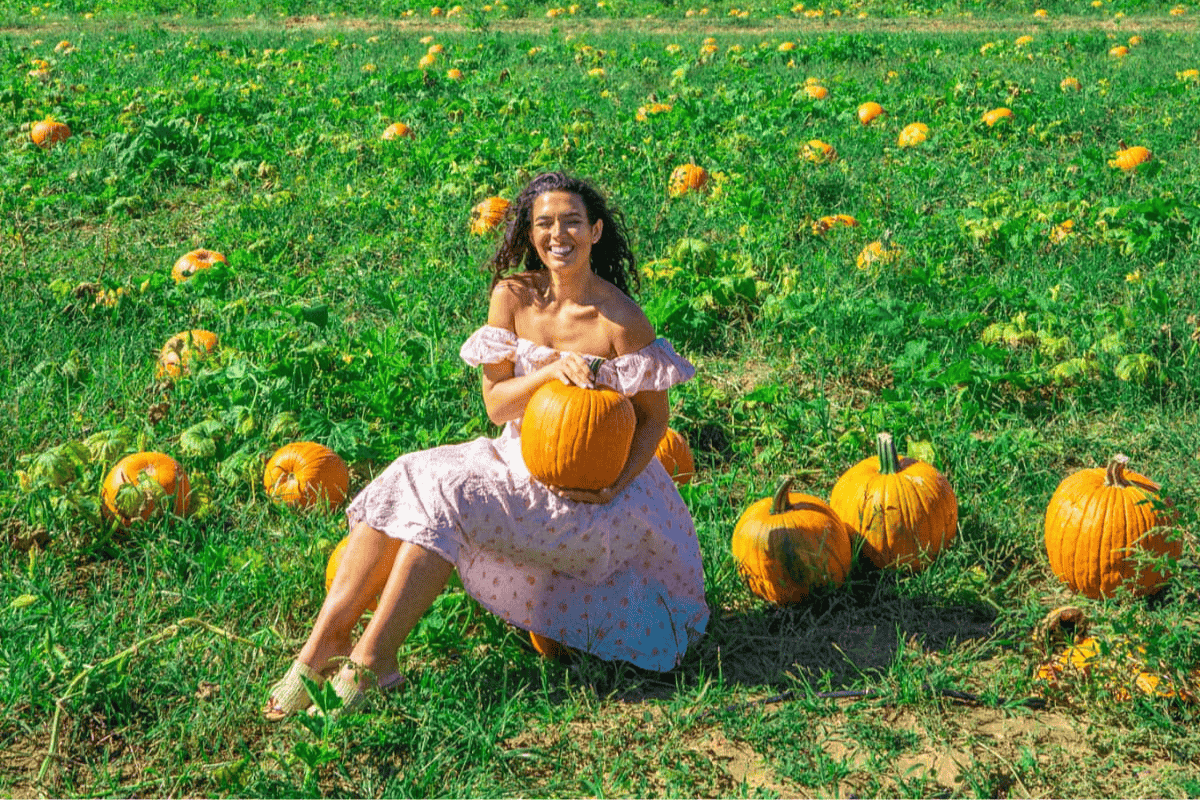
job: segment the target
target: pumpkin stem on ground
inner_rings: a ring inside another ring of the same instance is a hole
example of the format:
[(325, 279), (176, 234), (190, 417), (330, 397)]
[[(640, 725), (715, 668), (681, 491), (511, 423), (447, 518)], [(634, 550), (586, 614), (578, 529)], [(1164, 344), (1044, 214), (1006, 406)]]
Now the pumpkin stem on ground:
[(885, 475), (896, 474), (901, 471), (901, 467), (892, 435), (886, 432), (880, 432), (877, 437), (877, 452), (879, 463), (879, 473)]
[(792, 477), (787, 477), (780, 485), (774, 495), (770, 515), (777, 515), (785, 513), (791, 509), (789, 494), (793, 479)]
[(1106, 468), (1106, 473), (1104, 485), (1107, 487), (1116, 487), (1123, 488), (1132, 485), (1125, 477), (1124, 472), (1129, 459), (1126, 455), (1118, 453), (1111, 458)]

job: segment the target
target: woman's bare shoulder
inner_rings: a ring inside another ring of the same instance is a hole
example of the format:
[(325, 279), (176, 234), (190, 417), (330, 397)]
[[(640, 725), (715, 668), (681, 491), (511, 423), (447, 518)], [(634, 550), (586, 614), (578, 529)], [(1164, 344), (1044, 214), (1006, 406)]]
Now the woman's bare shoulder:
[(515, 331), (515, 318), (518, 311), (533, 304), (540, 292), (537, 276), (531, 273), (525, 272), (505, 276), (495, 286), (492, 291), (489, 305), (488, 324)]
[(612, 299), (606, 304), (605, 315), (612, 325), (611, 337), (617, 356), (638, 351), (655, 341), (656, 335), (654, 327), (639, 304), (627, 295), (614, 287)]

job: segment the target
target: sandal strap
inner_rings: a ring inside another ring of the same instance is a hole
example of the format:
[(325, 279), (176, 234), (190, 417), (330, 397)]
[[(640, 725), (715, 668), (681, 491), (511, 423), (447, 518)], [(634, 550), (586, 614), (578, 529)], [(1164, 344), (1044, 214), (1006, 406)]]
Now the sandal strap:
[(324, 681), (323, 676), (299, 660), (295, 660), (283, 678), (271, 687), (269, 695), (274, 707), (284, 714), (302, 710), (313, 704), (303, 679), (303, 677), (319, 685)]

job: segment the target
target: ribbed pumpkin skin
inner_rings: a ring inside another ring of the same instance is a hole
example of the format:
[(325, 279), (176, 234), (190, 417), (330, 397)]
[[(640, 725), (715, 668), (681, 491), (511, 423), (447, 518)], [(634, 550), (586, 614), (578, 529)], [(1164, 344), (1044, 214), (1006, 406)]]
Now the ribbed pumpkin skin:
[(1151, 530), (1169, 523), (1153, 506), (1160, 502), (1159, 485), (1143, 475), (1125, 470), (1126, 457), (1118, 455), (1104, 468), (1094, 468), (1077, 471), (1062, 481), (1048, 504), (1045, 522), (1045, 542), (1052, 571), (1075, 592), (1094, 599), (1112, 595), (1122, 584), (1128, 584), (1135, 595), (1151, 594), (1160, 589), (1169, 576), (1156, 570), (1138, 567), (1131, 555), (1140, 550), (1155, 555), (1181, 556), (1180, 540), (1167, 541), (1165, 530)]
[(45, 119), (35, 123), (30, 130), (31, 140), (40, 147), (47, 149), (70, 137), (71, 133), (69, 126), (64, 123), (49, 119)]
[(702, 190), (708, 182), (709, 174), (704, 168), (694, 164), (686, 164), (676, 167), (673, 171), (668, 182), (668, 192), (670, 197), (680, 197), (690, 192)]
[(269, 495), (295, 508), (307, 508), (326, 501), (331, 507), (340, 505), (345, 498), (349, 488), (349, 475), (347, 466), (341, 457), (329, 448), (315, 442), (297, 442), (286, 445), (278, 450), (267, 463), (264, 473), (264, 487)]
[(636, 417), (631, 401), (622, 394), (607, 388), (588, 389), (552, 380), (539, 387), (529, 399), (524, 414), (521, 431), (521, 450), (526, 466), (539, 482), (560, 488), (598, 491), (610, 486), (617, 480), (628, 458), (636, 425)]
[(656, 456), (676, 483), (682, 485), (689, 483), (694, 476), (695, 466), (692, 452), (685, 438), (679, 432), (669, 428), (661, 440), (656, 450)]
[(854, 535), (863, 538), (863, 554), (880, 569), (903, 568), (915, 572), (923, 569), (955, 538), (957, 530), (957, 500), (948, 482), (933, 466), (915, 459), (897, 457), (890, 434), (880, 433), (879, 440), (880, 455), (863, 460), (842, 474), (830, 492), (830, 505)]
[(504, 197), (493, 196), (480, 201), (471, 211), (471, 222), (470, 229), (473, 234), (482, 235), (492, 230), (503, 221), (510, 204)]
[(226, 257), (221, 253), (202, 248), (186, 253), (177, 260), (172, 269), (172, 278), (177, 284), (189, 279), (198, 271), (211, 268), (215, 263), (228, 263)]
[(787, 605), (805, 600), (813, 589), (823, 586), (841, 586), (849, 573), (852, 556), (850, 539), (845, 525), (828, 505), (818, 498), (807, 494), (790, 492), (790, 480), (784, 482), (774, 496), (761, 499), (746, 508), (734, 528), (731, 549), (739, 572), (755, 595), (777, 605)]
[[(189, 513), (190, 495), (190, 484), (181, 466), (170, 456), (159, 452), (145, 451), (125, 456), (107, 473), (102, 486), (102, 512), (105, 517), (118, 520), (122, 526), (127, 526), (136, 520), (149, 520), (169, 505), (177, 516), (184, 516)], [(166, 496), (173, 496), (172, 500), (159, 504), (152, 495), (144, 497), (140, 507), (132, 514), (122, 513), (117, 504), (118, 491), (127, 483), (137, 484), (143, 472), (161, 487)]]
[[(349, 537), (344, 537), (335, 547), (328, 559), (325, 574), (325, 589), (327, 593), (331, 588), (349, 541)], [(377, 610), (378, 596), (368, 604), (366, 609), (372, 611)]]

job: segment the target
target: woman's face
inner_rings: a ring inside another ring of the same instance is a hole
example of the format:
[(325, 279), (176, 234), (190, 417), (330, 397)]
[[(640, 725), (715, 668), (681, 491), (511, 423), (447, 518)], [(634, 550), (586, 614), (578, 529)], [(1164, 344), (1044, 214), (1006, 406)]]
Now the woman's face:
[(534, 200), (531, 211), (531, 242), (543, 264), (551, 270), (577, 268), (590, 269), (590, 254), (592, 245), (600, 240), (604, 221), (589, 222), (585, 204), (579, 195), (564, 191), (550, 191), (540, 195)]

